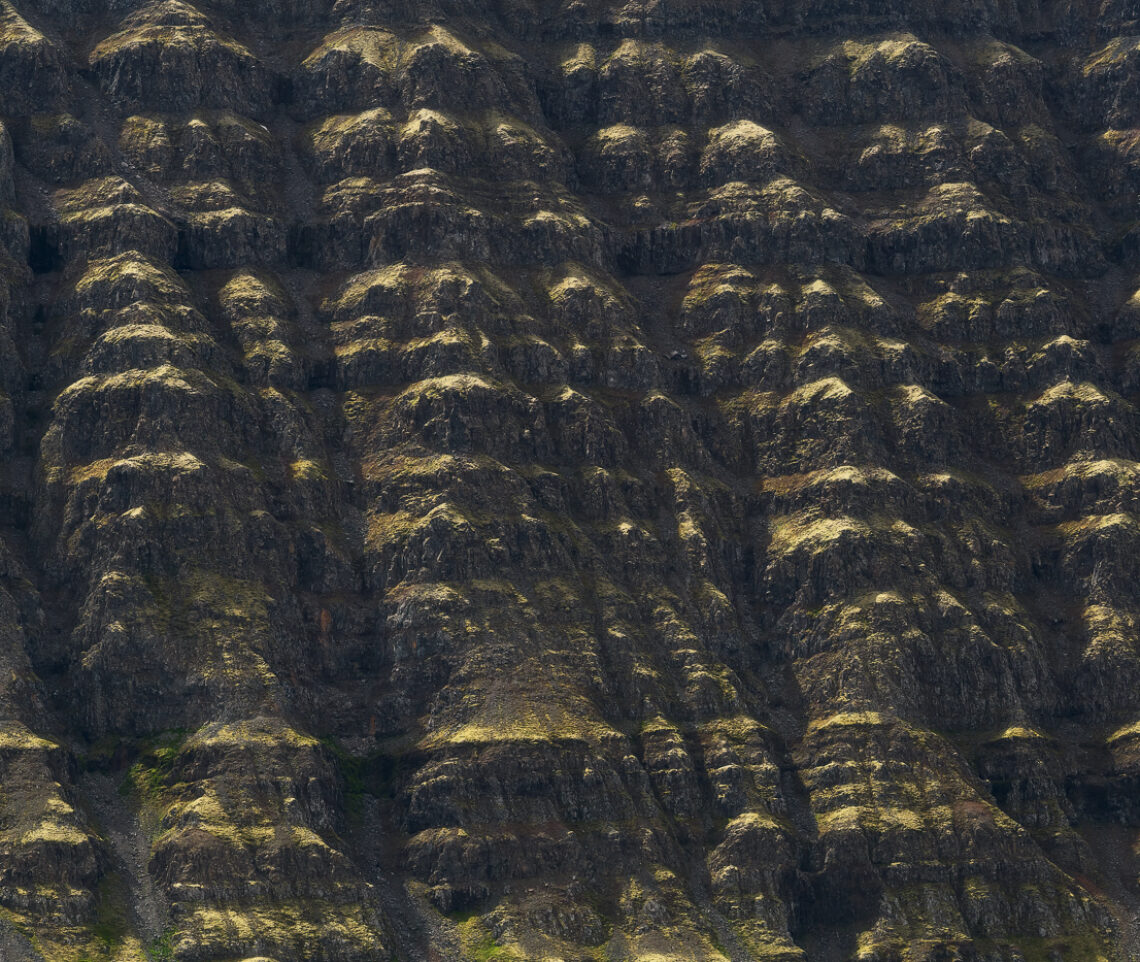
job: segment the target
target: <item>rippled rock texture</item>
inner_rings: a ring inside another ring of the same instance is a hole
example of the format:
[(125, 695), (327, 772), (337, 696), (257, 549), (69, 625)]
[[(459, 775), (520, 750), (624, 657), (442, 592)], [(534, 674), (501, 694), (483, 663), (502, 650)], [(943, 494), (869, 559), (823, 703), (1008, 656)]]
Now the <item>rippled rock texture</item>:
[(1, 0), (0, 17), (0, 954), (6, 962), (340, 962), (534, 960), (549, 962), (1130, 962), (1140, 954), (1140, 6), (1128, 0), (808, 0), (154, 0)]

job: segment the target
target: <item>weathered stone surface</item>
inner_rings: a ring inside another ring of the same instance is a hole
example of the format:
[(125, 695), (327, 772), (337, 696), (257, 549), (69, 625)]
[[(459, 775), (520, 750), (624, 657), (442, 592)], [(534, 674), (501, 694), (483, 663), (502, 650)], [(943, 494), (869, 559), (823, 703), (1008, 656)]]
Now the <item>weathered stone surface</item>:
[(0, 1), (0, 959), (27, 962), (382, 962), (391, 959), (857, 962), (1127, 962), (1140, 954), (1140, 442), (1139, 11), (1134, 3), (588, 2), (48, 0)]

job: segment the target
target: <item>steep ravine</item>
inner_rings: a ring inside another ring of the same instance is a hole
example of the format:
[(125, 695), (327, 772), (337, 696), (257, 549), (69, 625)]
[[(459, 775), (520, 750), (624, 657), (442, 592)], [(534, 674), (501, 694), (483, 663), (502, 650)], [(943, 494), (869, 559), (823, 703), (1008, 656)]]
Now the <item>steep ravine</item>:
[(502, 0), (0, 0), (0, 961), (5, 962), (484, 962), (489, 959), (576, 962), (1131, 962), (1140, 952), (1140, 10), (1130, 1)]

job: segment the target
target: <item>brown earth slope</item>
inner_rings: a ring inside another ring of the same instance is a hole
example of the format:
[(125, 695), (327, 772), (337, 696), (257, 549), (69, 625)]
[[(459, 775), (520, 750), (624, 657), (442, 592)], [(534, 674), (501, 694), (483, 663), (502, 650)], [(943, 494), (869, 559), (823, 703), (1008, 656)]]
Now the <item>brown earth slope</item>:
[(887, 962), (1133, 962), (1140, 945), (1140, 3), (1125, 0), (274, 0), (0, 0), (0, 958), (7, 962), (375, 962), (425, 960)]

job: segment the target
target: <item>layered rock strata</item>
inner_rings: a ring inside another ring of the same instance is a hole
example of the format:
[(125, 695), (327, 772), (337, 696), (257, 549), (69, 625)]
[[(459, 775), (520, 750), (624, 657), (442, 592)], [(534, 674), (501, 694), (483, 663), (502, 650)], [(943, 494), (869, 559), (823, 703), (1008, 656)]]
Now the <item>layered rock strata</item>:
[(1126, 962), (1140, 951), (1140, 9), (1129, 3), (611, 1), (1, 0), (0, 42), (0, 958), (23, 962), (380, 962), (392, 959), (667, 960), (802, 962)]

